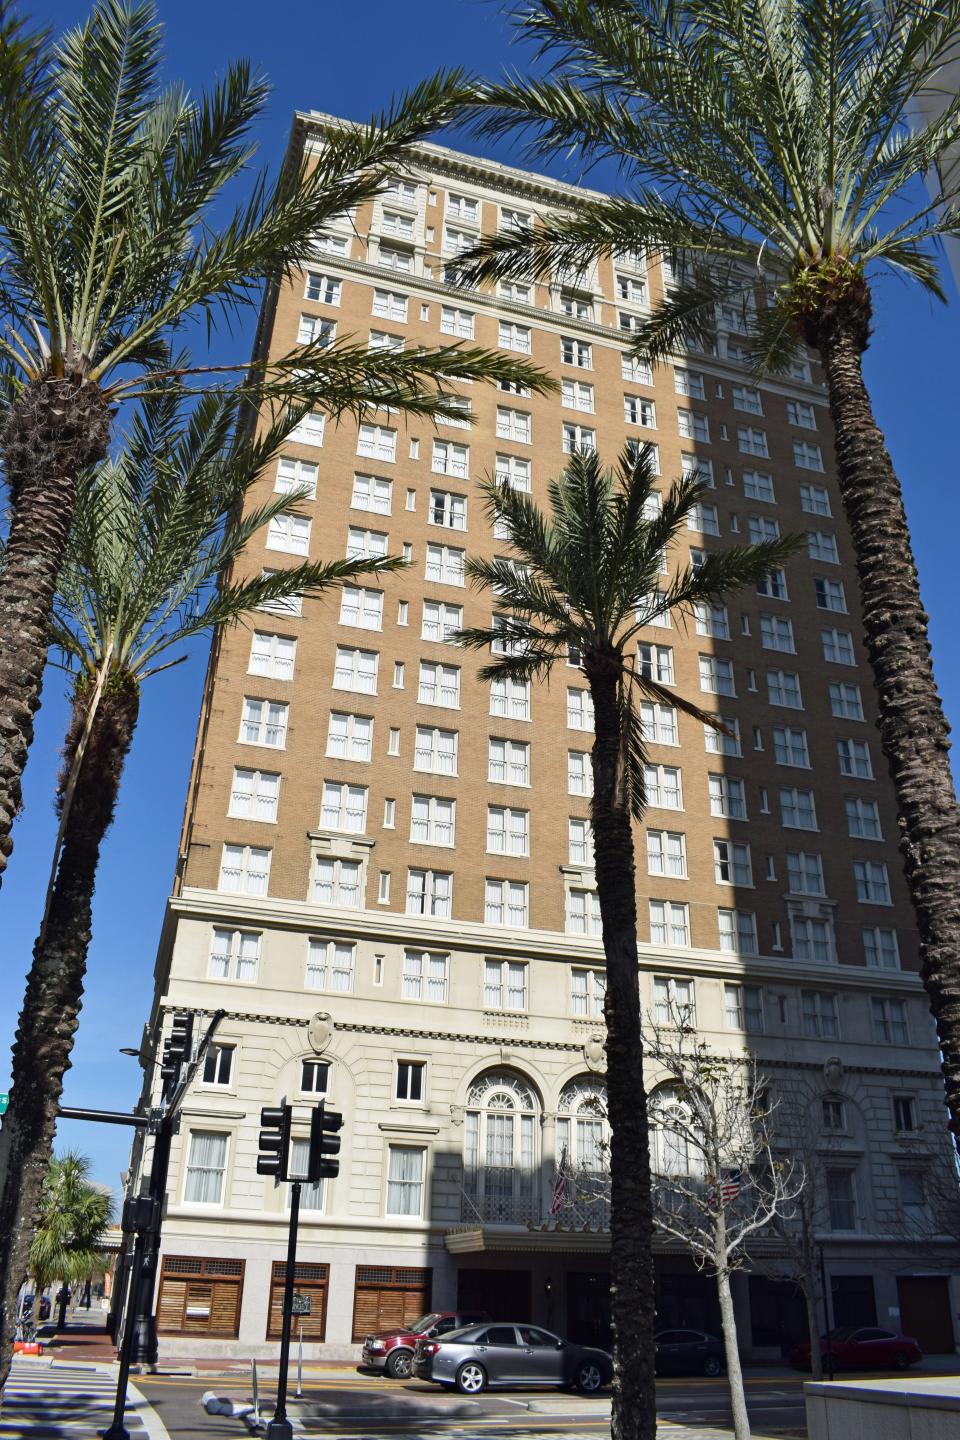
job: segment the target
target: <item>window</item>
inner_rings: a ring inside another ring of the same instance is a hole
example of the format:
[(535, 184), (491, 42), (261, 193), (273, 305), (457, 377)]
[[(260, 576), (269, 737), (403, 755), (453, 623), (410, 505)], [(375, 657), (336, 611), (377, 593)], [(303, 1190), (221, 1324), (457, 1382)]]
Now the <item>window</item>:
[(646, 742), (661, 744), (674, 745), (679, 744), (677, 714), (675, 708), (669, 705), (651, 701), (640, 701), (640, 720), (643, 736)]
[(316, 856), (311, 897), (314, 903), (349, 908), (358, 908), (360, 904), (361, 865), (359, 861), (340, 860)]
[(682, 833), (659, 830), (647, 830), (647, 849), (648, 873), (652, 875), (670, 876), (676, 878), (686, 878), (687, 871), (686, 863), (685, 837)]
[(906, 1220), (923, 1225), (927, 1220), (928, 1215), (923, 1172), (917, 1169), (902, 1169), (898, 1172), (898, 1190), (900, 1206)]
[(451, 873), (424, 869), (410, 868), (408, 872), (406, 895), (406, 914), (411, 915), (424, 915), (449, 919), (452, 913), (452, 899), (453, 877)]
[(559, 307), (560, 313), (573, 318), (584, 320), (593, 318), (593, 300), (568, 292), (562, 292), (560, 298)]
[(384, 515), (390, 515), (391, 509), (392, 481), (371, 475), (354, 474), (351, 507)]
[(825, 1131), (838, 1132), (844, 1132), (846, 1128), (845, 1106), (843, 1100), (831, 1098), (822, 1098), (821, 1103), (821, 1116), (822, 1126)]
[(235, 768), (228, 812), (230, 816), (262, 822), (276, 822), (280, 782), (280, 774), (245, 768)]
[(411, 804), (411, 816), (410, 839), (412, 843), (451, 847), (455, 844), (455, 800), (450, 798), (413, 794)]
[(752, 469), (743, 469), (743, 483), (745, 498), (772, 503), (776, 500), (772, 475)]
[(750, 515), (748, 519), (748, 531), (750, 543), (754, 545), (776, 540), (780, 538), (780, 529), (778, 520), (768, 516), (756, 516)]
[(305, 314), (301, 314), (298, 327), (297, 343), (306, 346), (313, 344), (321, 348), (328, 346), (336, 337), (336, 326), (335, 322), (315, 316)]
[(593, 775), (590, 755), (585, 752), (570, 750), (568, 754), (567, 772), (568, 776), (568, 794), (591, 796), (593, 792)]
[(448, 708), (460, 708), (460, 667), (421, 660), (419, 666), (418, 697), (419, 703), (430, 704)]
[(749, 426), (737, 426), (738, 447), (741, 452), (763, 458), (769, 458), (767, 435), (763, 429)]
[(582, 368), (592, 369), (592, 345), (588, 342), (568, 337), (561, 337), (561, 362), (568, 365), (572, 365)]
[(795, 959), (823, 963), (831, 963), (834, 959), (833, 929), (831, 921), (827, 919), (820, 919), (793, 913), (790, 918), (792, 935), (793, 953)]
[(326, 417), (320, 412), (307, 412), (302, 417), (295, 428), (289, 434), (287, 438), (291, 441), (304, 445), (319, 447), (323, 445)]
[(426, 1150), (413, 1146), (388, 1145), (388, 1172), (386, 1210), (387, 1216), (406, 1217), (420, 1217), (422, 1208), (425, 1160)]
[(464, 220), (473, 223), (478, 223), (480, 215), (480, 201), (475, 198), (448, 192), (446, 203), (446, 213), (460, 220)]
[(417, 725), (416, 732), (414, 762), (413, 769), (420, 771), (453, 775), (457, 775), (458, 753), (458, 732), (437, 727)]
[(858, 899), (860, 902), (888, 905), (892, 903), (887, 868), (884, 863), (871, 861), (855, 862), (853, 867)]
[(747, 817), (744, 782), (740, 779), (722, 775), (710, 774), (708, 778), (708, 789), (711, 815), (744, 821)]
[(798, 852), (789, 852), (787, 856), (788, 887), (791, 893), (823, 896), (825, 892), (822, 863), (822, 859), (819, 853)]
[(800, 488), (801, 507), (804, 512), (825, 517), (831, 517), (832, 511), (828, 492), (824, 487), (811, 484), (801, 484)]
[(679, 810), (683, 808), (681, 771), (679, 767), (648, 764), (643, 767), (647, 804), (655, 808), (667, 808)]
[(567, 929), (569, 933), (587, 935), (596, 937), (602, 935), (602, 920), (598, 897), (595, 891), (579, 887), (571, 887), (567, 892)]
[(485, 882), (485, 921), (489, 924), (510, 926), (524, 928), (528, 925), (529, 903), (528, 898), (529, 888), (526, 882), (520, 882), (488, 878)]
[(784, 788), (779, 791), (783, 826), (817, 831), (817, 826), (814, 795), (812, 791), (794, 788)]
[(505, 231), (523, 231), (529, 229), (532, 224), (532, 217), (530, 212), (501, 205), (500, 209), (498, 229), (501, 233)]
[(624, 395), (623, 400), (625, 422), (647, 428), (656, 428), (656, 413), (653, 401), (632, 395)]
[(227, 1144), (228, 1138), (225, 1133), (193, 1131), (190, 1136), (190, 1144), (183, 1199), (185, 1203), (220, 1205), (223, 1199), (226, 1170)]
[(690, 946), (689, 918), (689, 906), (685, 903), (677, 903), (651, 899), (649, 903), (650, 931), (650, 944), (674, 947)]
[(498, 331), (498, 347), (529, 355), (532, 351), (532, 332), (529, 326), (510, 321), (500, 320)]
[(381, 215), (380, 228), (384, 234), (393, 235), (406, 240), (412, 240), (414, 235), (414, 220), (413, 216), (384, 208)]
[(594, 451), (596, 447), (596, 432), (591, 428), (575, 424), (565, 423), (562, 427), (562, 449), (564, 454)]
[(509, 678), (498, 678), (491, 681), (490, 694), (490, 715), (519, 720), (529, 720), (531, 716), (531, 693), (529, 681)]
[(368, 694), (377, 694), (378, 653), (357, 648), (337, 646), (333, 684), (333, 688)]
[(824, 658), (829, 662), (848, 665), (856, 665), (852, 633), (831, 628), (821, 631)]
[(790, 653), (795, 653), (795, 646), (792, 622), (789, 618), (771, 615), (760, 615), (761, 643), (764, 648)]
[(911, 1133), (917, 1129), (916, 1123), (913, 1098), (908, 1096), (894, 1096), (892, 1101), (893, 1107), (895, 1129), (899, 1132)]
[(691, 398), (705, 400), (705, 384), (703, 374), (675, 367), (674, 376), (675, 393)]
[(847, 606), (843, 582), (819, 578), (815, 578), (814, 584), (817, 607), (837, 613), (847, 613)]
[(845, 802), (848, 825), (848, 833), (851, 837), (881, 841), (882, 837), (877, 801), (849, 797)]
[(525, 810), (493, 805), (488, 807), (487, 828), (487, 852), (523, 856), (529, 855), (529, 812)]
[(674, 666), (673, 651), (671, 647), (640, 643), (638, 647), (638, 661), (639, 673), (643, 679), (654, 680), (661, 684), (670, 685), (674, 684)]
[(382, 630), (383, 605), (383, 592), (344, 584), (341, 590), (341, 606), (339, 618), (339, 624), (370, 630), (377, 631)]
[(725, 1023), (728, 1028), (755, 1033), (763, 1033), (764, 1025), (761, 987), (753, 985), (728, 984), (724, 985), (724, 1003)]
[(303, 517), (291, 514), (283, 514), (270, 519), (265, 549), (306, 556), (309, 548), (311, 521)]
[(774, 751), (776, 763), (801, 768), (810, 768), (807, 734), (804, 729), (776, 725), (773, 729)]
[(213, 932), (208, 969), (210, 978), (251, 982), (256, 980), (260, 948), (260, 935), (253, 932), (215, 928)]
[(334, 306), (340, 305), (342, 283), (339, 279), (312, 271), (308, 271), (305, 290), (305, 298), (314, 301)]
[[(469, 446), (435, 439), (433, 443), (432, 460), (432, 473), (443, 474), (465, 479), (469, 474)], [(429, 523), (447, 525), (459, 529), (466, 529), (466, 498), (462, 496), (449, 496), (447, 492), (432, 491), (430, 512), (428, 518)], [(435, 503), (434, 496), (440, 497)], [(437, 505), (439, 514), (434, 512)]]
[(444, 304), (441, 308), (440, 327), (441, 333), (472, 340), (475, 335), (475, 316), (473, 312)]
[(636, 358), (626, 353), (621, 353), (621, 376), (625, 381), (647, 385), (653, 385), (653, 377), (652, 368), (648, 361)]
[(234, 1047), (229, 1045), (210, 1044), (206, 1052), (203, 1069), (202, 1082), (207, 1085), (228, 1087), (231, 1081)]
[(831, 682), (829, 686), (829, 692), (831, 712), (835, 717), (858, 720), (864, 720), (864, 715), (860, 690), (857, 685), (844, 682)]
[(795, 440), (793, 444), (793, 452), (794, 464), (799, 468), (815, 471), (822, 472), (824, 468), (820, 446), (810, 442)]
[(681, 466), (683, 478), (687, 480), (694, 480), (706, 485), (714, 489), (714, 481), (713, 460), (687, 452), (681, 452)]
[(787, 400), (787, 414), (788, 422), (795, 426), (807, 429), (816, 429), (816, 419), (814, 406), (810, 403), (796, 400)]
[(704, 723), (705, 749), (707, 753), (738, 757), (742, 754), (738, 719), (734, 717), (719, 715), (715, 719), (726, 728), (721, 730), (710, 724)]
[(447, 1003), (449, 955), (445, 953), (411, 950), (406, 950), (404, 957), (402, 984), (402, 996), (406, 999), (436, 1003)]
[(260, 896), (267, 894), (272, 851), (268, 848), (226, 843), (223, 848), (218, 890)]
[(760, 392), (756, 388), (744, 385), (734, 384), (732, 388), (732, 399), (734, 408), (751, 414), (760, 416), (764, 413)]
[(348, 528), (348, 540), (346, 554), (348, 559), (374, 559), (386, 556), (388, 539), (387, 533), (352, 526)]
[(443, 583), (462, 587), (465, 583), (465, 564), (466, 554), (465, 550), (446, 545), (436, 544), (427, 544), (426, 555), (425, 577), (428, 582)]
[(454, 634), (463, 626), (463, 612), (461, 606), (445, 602), (425, 600), (423, 604), (423, 613), (421, 635), (422, 639), (440, 643), (449, 642)]
[(407, 1102), (421, 1102), (424, 1098), (424, 1084), (426, 1065), (424, 1061), (415, 1061), (397, 1060), (394, 1095), (396, 1100)]
[(658, 1025), (691, 1025), (695, 1023), (695, 1007), (694, 984), (693, 980), (681, 980), (663, 977), (654, 977), (654, 1010), (655, 1020)]
[(411, 274), (414, 268), (414, 256), (412, 251), (381, 242), (379, 246), (378, 262), (380, 266), (402, 273)]
[(731, 696), (736, 694), (732, 661), (713, 656), (699, 655), (700, 688), (702, 692)]
[(484, 1009), (523, 1011), (527, 1010), (527, 964), (523, 962), (511, 962), (487, 959), (484, 963)]
[(284, 494), (305, 491), (304, 498), (316, 498), (317, 467), (315, 464), (283, 457), (279, 460), (275, 488), (276, 492)]
[(783, 670), (767, 670), (768, 699), (770, 704), (790, 708), (803, 709), (799, 675), (794, 672), (787, 672)]
[(811, 559), (826, 563), (839, 564), (839, 558), (836, 539), (834, 535), (818, 531), (808, 533), (808, 551)]
[(900, 961), (896, 930), (880, 927), (869, 927), (862, 930), (865, 962), (869, 967), (899, 969)]
[(856, 1204), (854, 1190), (854, 1175), (852, 1170), (829, 1167), (825, 1171), (825, 1177), (828, 1206), (829, 1227), (831, 1231), (854, 1231), (857, 1227)]
[(384, 462), (393, 463), (396, 459), (397, 431), (388, 427), (366, 423), (359, 426), (357, 454)]
[(329, 1078), (330, 1066), (328, 1062), (312, 1060), (303, 1060), (301, 1064), (300, 1089), (301, 1093), (313, 1095), (326, 1095), (329, 1085)]
[(510, 485), (513, 489), (524, 492), (529, 492), (531, 488), (531, 462), (527, 459), (497, 453), (495, 464), (495, 478), (498, 483)]
[(372, 312), (375, 316), (403, 322), (407, 321), (408, 298), (399, 293), (377, 288), (374, 292)]
[(529, 412), (523, 412), (504, 406), (498, 406), (496, 414), (496, 434), (498, 438), (510, 440), (519, 443), (531, 444), (531, 416)]
[(684, 409), (677, 409), (678, 431), (681, 438), (706, 443), (710, 442), (709, 419), (705, 414)]
[(837, 999), (834, 993), (805, 990), (801, 992), (802, 1033), (809, 1038), (839, 1038), (839, 1021)]
[(366, 825), (368, 787), (348, 784), (344, 782), (324, 781), (320, 824), (324, 828), (345, 831), (351, 833), (363, 833)]
[(646, 304), (647, 297), (646, 284), (643, 279), (631, 275), (615, 274), (616, 294), (618, 301), (634, 305), (642, 306)]
[(488, 780), (494, 783), (528, 786), (530, 782), (530, 743), (490, 737), (488, 751)]
[(330, 713), (326, 753), (330, 757), (367, 763), (372, 757), (373, 718), (335, 711)]
[(592, 699), (588, 690), (568, 686), (567, 691), (567, 726), (578, 730), (593, 731), (594, 725), (594, 717)]
[(756, 588), (757, 594), (769, 598), (775, 598), (779, 600), (788, 600), (788, 593), (785, 572), (780, 568), (774, 568), (758, 583)]
[(753, 955), (758, 954), (758, 945), (755, 913), (730, 909), (718, 909), (718, 917), (720, 952)]
[(719, 536), (720, 531), (717, 505), (699, 502), (690, 509), (687, 518), (687, 528), (706, 535)]
[(575, 967), (571, 967), (571, 1008), (573, 1015), (588, 1018), (602, 1018), (604, 1014), (604, 1004), (606, 992), (606, 975), (604, 971)]
[(571, 817), (568, 821), (568, 864), (592, 868), (594, 863), (593, 837), (590, 822), (586, 819)]
[(839, 739), (837, 743), (840, 773), (847, 776), (864, 779), (872, 779), (873, 775), (868, 743), (849, 739)]
[(289, 708), (288, 704), (244, 697), (240, 738), (241, 743), (260, 745), (284, 749)]
[(716, 838), (713, 843), (715, 878), (718, 883), (753, 887), (751, 854), (749, 845)]
[(886, 1044), (909, 1044), (909, 1037), (905, 1005), (902, 1000), (886, 997), (871, 997), (871, 1008), (874, 1039)]

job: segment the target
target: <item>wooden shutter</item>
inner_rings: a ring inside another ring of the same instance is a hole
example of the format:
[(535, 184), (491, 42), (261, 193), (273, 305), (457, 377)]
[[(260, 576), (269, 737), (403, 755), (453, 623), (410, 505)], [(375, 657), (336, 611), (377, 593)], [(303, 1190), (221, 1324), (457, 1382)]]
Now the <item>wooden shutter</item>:
[(164, 1333), (234, 1338), (238, 1335), (245, 1261), (241, 1260), (183, 1256), (164, 1256), (161, 1272), (157, 1310), (158, 1329)]
[[(294, 1315), (292, 1333), (296, 1338), (302, 1332), (304, 1340), (324, 1341), (329, 1277), (329, 1265), (298, 1261), (294, 1273), (294, 1294), (310, 1296), (311, 1308), (309, 1315)], [(267, 1329), (267, 1338), (280, 1338), (282, 1331), (282, 1313), (286, 1263), (278, 1260), (272, 1267)]]
[(353, 1326), (353, 1342), (360, 1343), (373, 1331), (409, 1325), (429, 1311), (432, 1289), (432, 1273), (431, 1269), (385, 1266), (357, 1266), (356, 1275)]

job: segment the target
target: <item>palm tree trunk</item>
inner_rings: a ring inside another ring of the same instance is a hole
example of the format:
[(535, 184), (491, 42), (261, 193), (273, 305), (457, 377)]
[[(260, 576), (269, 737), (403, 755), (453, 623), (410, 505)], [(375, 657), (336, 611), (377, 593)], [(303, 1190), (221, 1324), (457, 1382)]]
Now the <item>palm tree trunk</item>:
[(611, 1130), (610, 1168), (611, 1184), (611, 1310), (613, 1326), (614, 1371), (611, 1440), (655, 1440), (653, 1225), (637, 955), (637, 916), (633, 843), (623, 750), (618, 671), (613, 661), (588, 660), (588, 674), (595, 715), (595, 742), (592, 754), (594, 793), (592, 805), (596, 874), (607, 974), (605, 1001), (608, 1111)]
[(856, 554), (867, 651), (879, 699), (881, 746), (889, 764), (900, 810), (900, 847), (918, 924), (921, 952), (921, 974), (937, 1025), (951, 1129), (960, 1142), (960, 820), (949, 761), (949, 728), (934, 679), (927, 628), (899, 481), (875, 418), (862, 374), (861, 357), (866, 331), (855, 315), (845, 324), (842, 314), (833, 324), (821, 327), (818, 343), (826, 373), (834, 429), (840, 488)]
[(0, 439), (0, 458), (11, 497), (13, 515), (7, 544), (6, 565), (0, 573), (0, 878), (12, 849), (11, 829), (21, 806), (21, 778), (33, 736), (33, 720), (39, 705), (51, 610), (73, 514), (77, 479), (85, 468), (105, 457), (111, 419), (107, 402), (97, 385), (45, 378), (27, 385), (13, 408)]
[[(10, 1362), (18, 1293), (29, 1263), (29, 1250), (51, 1154), (64, 1073), (67, 1069), (81, 1005), (87, 953), (91, 935), (92, 904), (101, 844), (113, 817), (123, 766), (130, 746), (138, 712), (138, 691), (114, 681), (104, 693), (78, 780), (44, 938), (36, 943), (13, 1051), (13, 1075), (9, 1107), (0, 1136), (0, 1387), (5, 1381)], [(86, 691), (77, 695), (65, 748), (63, 776), (67, 773), (86, 715)]]

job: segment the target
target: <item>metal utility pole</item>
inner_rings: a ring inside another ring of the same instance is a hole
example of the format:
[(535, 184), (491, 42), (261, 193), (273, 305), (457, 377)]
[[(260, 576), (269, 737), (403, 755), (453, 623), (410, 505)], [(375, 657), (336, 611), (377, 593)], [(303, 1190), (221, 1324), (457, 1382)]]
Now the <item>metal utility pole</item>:
[(301, 1184), (301, 1180), (293, 1180), (291, 1184), (291, 1204), (284, 1288), (282, 1326), (276, 1407), (274, 1415), (267, 1427), (266, 1434), (267, 1440), (293, 1440), (292, 1426), (286, 1415), (289, 1357), (291, 1336)]

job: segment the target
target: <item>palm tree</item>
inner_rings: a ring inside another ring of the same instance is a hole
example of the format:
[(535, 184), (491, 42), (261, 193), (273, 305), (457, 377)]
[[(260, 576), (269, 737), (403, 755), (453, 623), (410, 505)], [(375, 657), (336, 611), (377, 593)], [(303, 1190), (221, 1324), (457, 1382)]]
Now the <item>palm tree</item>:
[[(368, 125), (331, 129), (322, 153), (286, 166), (275, 181), (256, 176), (245, 201), (221, 220), (224, 191), (248, 169), (254, 152), (248, 135), (267, 103), (268, 85), (243, 62), (233, 64), (210, 94), (194, 101), (178, 87), (158, 88), (162, 35), (152, 0), (97, 0), (88, 21), (59, 40), (29, 30), (9, 0), (0, 0), (0, 373), (8, 407), (0, 433), (0, 456), (12, 507), (5, 571), (0, 576), (0, 875), (12, 850), (11, 828), (21, 803), (21, 781), (39, 701), (50, 615), (81, 474), (106, 456), (116, 406), (173, 367), (168, 348), (190, 320), (228, 327), (246, 309), (258, 305), (266, 282), (275, 283), (316, 254), (316, 236), (336, 217), (371, 199), (401, 166), (410, 146), (450, 118), (467, 89), (461, 71), (438, 75), (414, 88)], [(446, 379), (521, 379), (517, 364), (476, 350), (394, 353), (320, 338), (268, 367), (260, 355), (247, 375), (254, 397), (290, 395), (333, 416), (371, 404), (428, 414), (443, 408)], [(212, 369), (247, 371), (247, 353), (236, 353), (222, 366), (183, 361), (202, 385)]]
[(29, 1252), (29, 1269), (35, 1283), (35, 1298), (49, 1285), (61, 1281), (61, 1295), (57, 1329), (66, 1327), (67, 1288), (88, 1281), (107, 1268), (103, 1252), (106, 1228), (114, 1216), (113, 1196), (89, 1183), (90, 1163), (86, 1157), (73, 1150), (51, 1159), (41, 1195), (39, 1220)]
[(276, 516), (298, 512), (302, 489), (239, 512), (247, 491), (303, 413), (284, 414), (283, 421), (252, 442), (242, 430), (233, 440), (242, 393), (208, 393), (186, 414), (179, 387), (149, 397), (134, 419), (123, 453), (82, 482), (52, 629), (55, 648), (74, 678), (71, 716), (58, 791), (61, 820), (59, 850), (14, 1043), (10, 1099), (0, 1136), (0, 1381), (6, 1376), (18, 1293), (27, 1268), (33, 1228), (51, 1151), (60, 1095), (78, 1022), (101, 844), (113, 817), (125, 761), (133, 739), (144, 681), (183, 659), (191, 639), (264, 606), (303, 593), (315, 595), (358, 576), (390, 573), (404, 563), (394, 558), (304, 563), (246, 580), (232, 575), (247, 545)]
[[(921, 938), (921, 972), (938, 1028), (951, 1128), (960, 1141), (960, 821), (948, 758), (949, 730), (933, 675), (927, 629), (899, 482), (864, 384), (861, 361), (872, 329), (872, 278), (885, 270), (916, 281), (929, 294), (942, 299), (938, 240), (960, 234), (960, 174), (948, 159), (960, 136), (960, 97), (940, 76), (960, 40), (959, 0), (619, 0), (525, 0), (518, 10), (519, 28), (548, 62), (545, 77), (488, 86), (478, 124), (486, 135), (526, 130), (533, 156), (580, 155), (580, 162), (616, 161), (624, 193), (579, 204), (573, 217), (552, 216), (531, 235), (505, 234), (458, 262), (467, 281), (492, 276), (535, 277), (627, 250), (659, 252), (672, 260), (677, 284), (665, 290), (636, 336), (636, 352), (662, 361), (687, 347), (713, 351), (718, 306), (732, 307), (742, 349), (757, 374), (785, 369), (803, 341), (819, 355), (826, 377), (841, 495), (856, 555), (867, 650), (880, 703), (880, 736), (900, 804), (902, 853)], [(925, 97), (944, 101), (939, 119), (921, 123), (919, 101)], [(931, 200), (920, 181), (939, 172), (947, 177)]]
[(460, 644), (494, 652), (479, 677), (547, 678), (555, 664), (577, 655), (588, 682), (594, 710), (592, 829), (607, 981), (605, 1008), (611, 1193), (611, 1300), (615, 1360), (613, 1422), (614, 1440), (652, 1440), (655, 1431), (651, 1196), (638, 973), (636, 880), (631, 822), (643, 814), (645, 746), (637, 700), (644, 697), (675, 707), (702, 722), (714, 724), (714, 717), (640, 672), (635, 664), (637, 634), (664, 614), (687, 617), (698, 603), (714, 603), (764, 576), (797, 548), (793, 539), (732, 548), (679, 570), (663, 589), (662, 557), (684, 532), (688, 515), (708, 488), (694, 476), (672, 485), (654, 518), (647, 518), (658, 503), (652, 455), (646, 446), (635, 456), (625, 451), (616, 472), (603, 469), (596, 452), (574, 453), (564, 474), (549, 485), (549, 514), (543, 513), (529, 496), (489, 481), (484, 487), (491, 516), (502, 524), (516, 559), (467, 560), (472, 583), (493, 593), (495, 609), (491, 625), (458, 632)]

